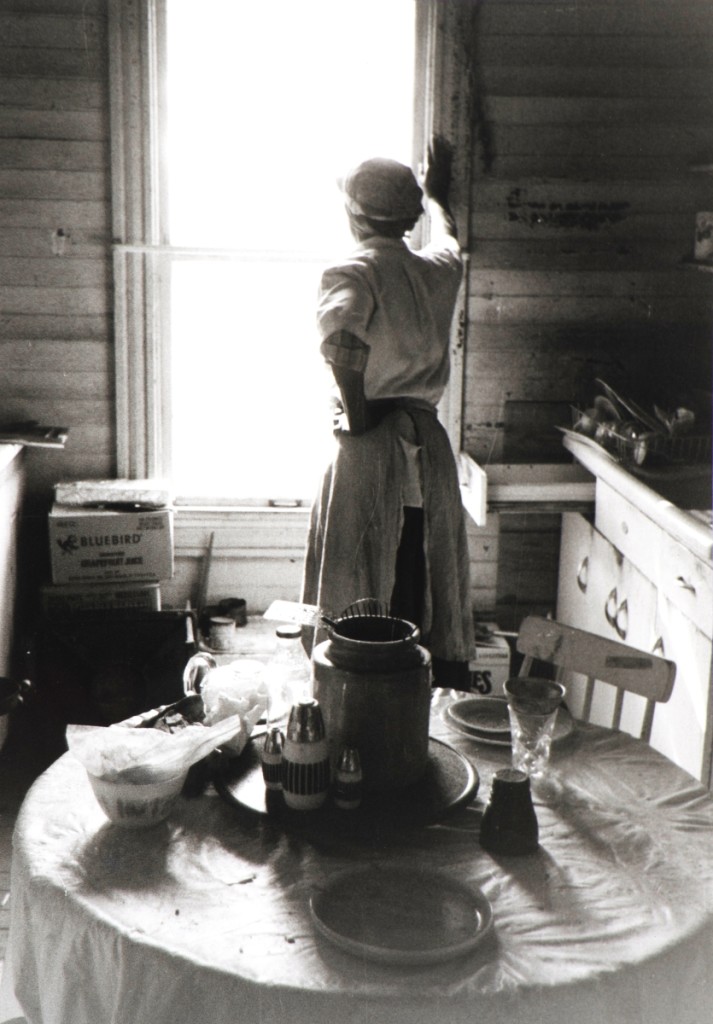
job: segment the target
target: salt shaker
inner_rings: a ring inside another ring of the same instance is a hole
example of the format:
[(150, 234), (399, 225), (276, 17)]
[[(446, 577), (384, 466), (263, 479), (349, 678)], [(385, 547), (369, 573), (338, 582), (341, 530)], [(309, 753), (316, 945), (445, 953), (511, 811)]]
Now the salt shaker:
[(284, 742), (284, 737), (279, 727), (272, 727), (266, 735), (261, 756), (263, 776), (267, 790), (282, 790), (282, 758)]
[(325, 801), (330, 786), (330, 764), (323, 718), (320, 706), (314, 698), (301, 700), (291, 708), (282, 753), (282, 779), (283, 793), (286, 804), (293, 809), (310, 810), (320, 807)]
[(358, 751), (353, 747), (345, 747), (340, 756), (335, 775), (335, 786), (334, 801), (336, 806), (342, 809), (349, 810), (357, 808), (362, 802), (362, 771)]
[(483, 848), (495, 854), (508, 855), (522, 855), (534, 852), (538, 846), (538, 824), (531, 796), (529, 777), (526, 773), (515, 769), (506, 769), (497, 772), (493, 778), (489, 803), (484, 812), (480, 830), (480, 843)]

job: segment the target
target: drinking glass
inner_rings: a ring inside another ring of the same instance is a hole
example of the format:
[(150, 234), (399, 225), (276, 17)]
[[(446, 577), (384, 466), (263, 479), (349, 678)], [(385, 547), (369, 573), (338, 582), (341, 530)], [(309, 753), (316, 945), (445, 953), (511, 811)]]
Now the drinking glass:
[(530, 677), (517, 677), (507, 681), (504, 688), (508, 703), (511, 732), (513, 768), (525, 772), (536, 782), (545, 776), (549, 761), (551, 744), (557, 712), (565, 694), (565, 688), (559, 683), (550, 680)]

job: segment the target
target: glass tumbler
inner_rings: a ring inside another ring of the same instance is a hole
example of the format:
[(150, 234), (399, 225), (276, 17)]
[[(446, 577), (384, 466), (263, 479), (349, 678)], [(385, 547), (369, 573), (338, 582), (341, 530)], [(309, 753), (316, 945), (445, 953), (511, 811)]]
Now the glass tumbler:
[(540, 780), (545, 776), (549, 762), (552, 738), (558, 709), (565, 695), (565, 688), (559, 683), (550, 680), (530, 677), (517, 677), (507, 681), (504, 688), (508, 703), (511, 733), (513, 768), (524, 772), (535, 781)]

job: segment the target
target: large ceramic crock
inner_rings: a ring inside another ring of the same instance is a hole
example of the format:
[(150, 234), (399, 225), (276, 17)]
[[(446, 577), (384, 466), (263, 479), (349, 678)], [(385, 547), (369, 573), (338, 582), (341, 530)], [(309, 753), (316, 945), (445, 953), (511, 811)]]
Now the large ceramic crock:
[(414, 783), (422, 776), (427, 764), (431, 683), (431, 658), (427, 650), (418, 644), (419, 631), (412, 623), (384, 616), (356, 616), (336, 620), (326, 641), (316, 646), (313, 652), (314, 695), (322, 708), (333, 771), (344, 747), (357, 748), (361, 762), (364, 788), (368, 790), (396, 790)]

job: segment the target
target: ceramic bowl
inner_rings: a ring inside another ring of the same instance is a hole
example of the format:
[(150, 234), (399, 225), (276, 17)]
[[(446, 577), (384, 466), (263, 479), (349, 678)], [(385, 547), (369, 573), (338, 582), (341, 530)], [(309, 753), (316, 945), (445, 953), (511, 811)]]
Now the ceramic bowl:
[(164, 820), (170, 813), (177, 801), (185, 782), (187, 771), (173, 778), (156, 782), (140, 783), (132, 783), (111, 781), (88, 774), (93, 791), (98, 803), (111, 822), (124, 828), (142, 828), (154, 825)]

